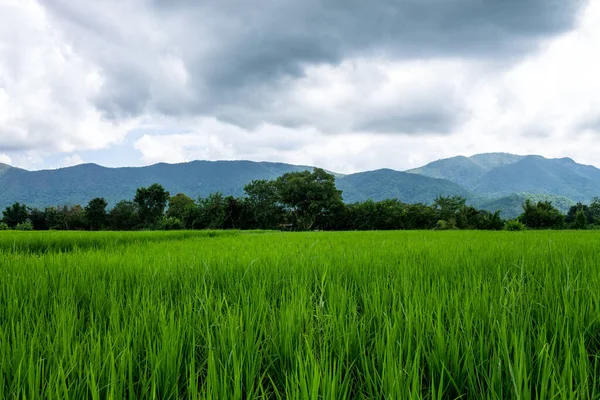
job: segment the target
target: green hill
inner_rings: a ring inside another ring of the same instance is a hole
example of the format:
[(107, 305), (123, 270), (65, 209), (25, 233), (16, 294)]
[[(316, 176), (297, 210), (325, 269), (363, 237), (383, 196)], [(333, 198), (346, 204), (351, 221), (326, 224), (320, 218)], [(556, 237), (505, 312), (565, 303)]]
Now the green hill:
[(348, 203), (370, 199), (376, 201), (395, 198), (407, 203), (431, 203), (438, 195), (457, 195), (469, 197), (468, 191), (456, 184), (446, 180), (431, 178), (389, 169), (380, 169), (380, 170), (358, 173), (338, 178), (337, 185), (343, 192), (344, 200)]
[[(196, 161), (182, 164), (158, 164), (146, 167), (132, 168), (107, 168), (92, 164), (87, 164), (54, 170), (30, 171), (10, 167), (0, 177), (0, 207), (5, 207), (15, 202), (21, 202), (31, 206), (40, 207), (61, 204), (85, 204), (94, 197), (105, 197), (110, 204), (114, 204), (120, 200), (133, 198), (138, 187), (145, 186), (158, 182), (173, 194), (183, 192), (194, 198), (218, 191), (226, 195), (242, 196), (244, 185), (255, 179), (273, 179), (287, 172), (310, 169), (314, 167), (293, 165), (278, 163), (240, 161)], [(387, 198), (398, 198), (406, 202), (431, 202), (437, 195), (467, 195), (468, 191), (451, 182), (392, 170), (380, 170), (349, 175), (336, 174), (338, 186), (344, 193), (344, 199), (349, 202), (359, 201), (368, 199), (381, 200)]]
[(502, 153), (489, 153), (466, 157), (456, 157), (436, 161), (419, 168), (407, 171), (411, 173), (438, 178), (442, 178), (461, 185), (477, 196), (494, 199), (511, 195), (517, 193), (528, 193), (538, 195), (557, 196), (574, 201), (587, 203), (595, 196), (600, 195), (600, 170), (592, 166), (579, 164), (569, 158), (549, 159), (537, 155), (523, 156)]

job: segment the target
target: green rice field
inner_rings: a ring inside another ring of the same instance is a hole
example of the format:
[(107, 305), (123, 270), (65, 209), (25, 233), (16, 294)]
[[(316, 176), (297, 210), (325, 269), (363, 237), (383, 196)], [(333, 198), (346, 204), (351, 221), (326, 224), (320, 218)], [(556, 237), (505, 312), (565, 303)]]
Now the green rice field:
[(0, 398), (7, 399), (498, 399), (600, 399), (600, 231), (481, 232), (448, 231), (309, 233), (197, 231), (193, 232), (89, 233), (49, 232), (0, 232)]

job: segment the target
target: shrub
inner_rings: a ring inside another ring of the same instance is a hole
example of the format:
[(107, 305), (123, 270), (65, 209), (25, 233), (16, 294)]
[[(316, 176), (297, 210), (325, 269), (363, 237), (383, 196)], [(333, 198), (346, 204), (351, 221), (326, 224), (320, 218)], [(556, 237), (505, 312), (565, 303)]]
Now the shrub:
[(450, 230), (457, 229), (456, 226), (455, 222), (452, 220), (448, 221), (444, 220), (438, 220), (434, 229), (437, 230)]
[(508, 231), (524, 231), (526, 228), (525, 224), (517, 220), (511, 220), (507, 221), (504, 228)]
[(31, 222), (27, 221), (29, 222), (26, 222), (20, 223), (16, 225), (15, 230), (24, 231), (31, 231), (33, 230), (33, 226)]
[(5, 230), (10, 230), (10, 228), (6, 223), (2, 222), (0, 222), (0, 231)]
[(174, 217), (166, 217), (162, 219), (161, 218), (159, 230), (160, 229), (165, 230), (181, 230), (185, 228), (185, 224), (179, 219)]

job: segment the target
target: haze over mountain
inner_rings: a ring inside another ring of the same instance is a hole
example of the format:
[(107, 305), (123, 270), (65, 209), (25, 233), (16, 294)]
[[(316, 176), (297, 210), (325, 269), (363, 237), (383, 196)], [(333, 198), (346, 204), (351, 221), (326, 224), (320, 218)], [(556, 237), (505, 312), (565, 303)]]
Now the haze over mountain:
[[(419, 168), (404, 172), (387, 169), (383, 169), (346, 175), (336, 174), (338, 187), (342, 190), (345, 202), (396, 198), (408, 203), (430, 203), (439, 195), (464, 196), (472, 205), (492, 211), (499, 209), (506, 218), (518, 215), (522, 202), (529, 197), (535, 200), (551, 200), (563, 211), (576, 202), (589, 202), (595, 196), (600, 196), (600, 170), (596, 167), (579, 164), (569, 158), (551, 159), (533, 155), (524, 156), (502, 153), (489, 153), (466, 157), (460, 156), (436, 161)], [(192, 197), (204, 196), (217, 191), (227, 195), (241, 196), (245, 185), (255, 179), (273, 179), (287, 172), (305, 170), (313, 167), (278, 163), (242, 161), (194, 161), (189, 163), (173, 164), (161, 163), (146, 167), (126, 168), (106, 168), (91, 163), (53, 170), (29, 171), (0, 164), (0, 207), (5, 207), (15, 202), (21, 202), (30, 206), (41, 207), (62, 204), (85, 204), (94, 197), (105, 197), (111, 205), (122, 199), (132, 199), (137, 188), (158, 182), (173, 194), (182, 192)]]

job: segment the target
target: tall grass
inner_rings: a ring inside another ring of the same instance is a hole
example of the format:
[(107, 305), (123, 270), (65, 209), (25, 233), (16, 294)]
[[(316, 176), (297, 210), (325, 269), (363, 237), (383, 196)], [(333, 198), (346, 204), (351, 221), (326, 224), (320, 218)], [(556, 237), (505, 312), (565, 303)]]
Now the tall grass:
[(401, 399), (508, 399), (600, 399), (600, 234), (593, 232), (412, 232), (348, 233), (242, 234), (207, 237), (182, 237), (177, 240), (131, 242), (127, 245), (35, 253), (0, 247), (0, 397), (33, 399), (210, 398), (336, 399), (349, 398)]

